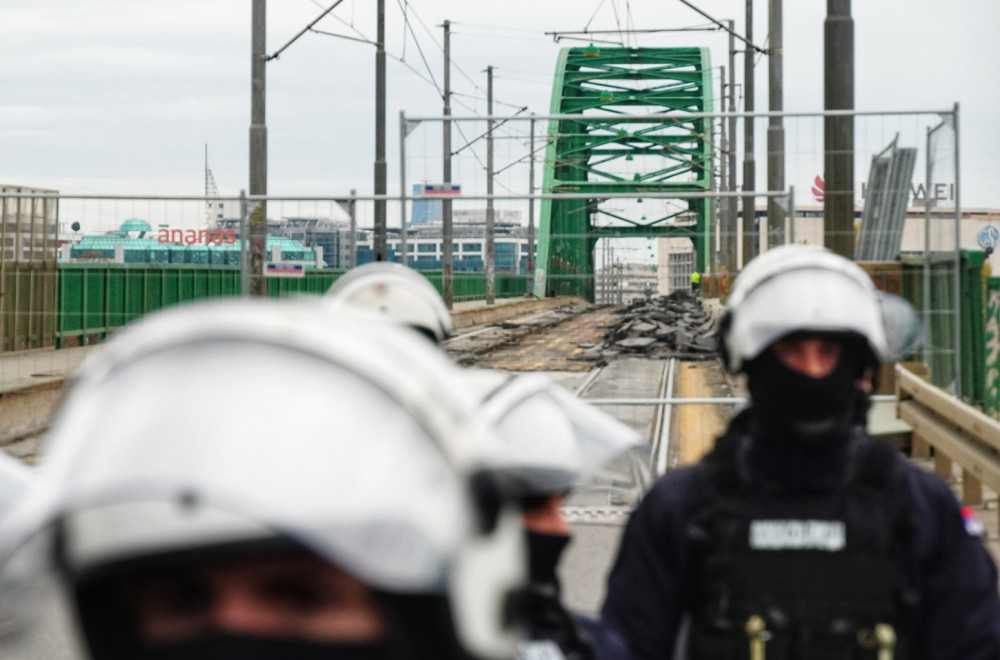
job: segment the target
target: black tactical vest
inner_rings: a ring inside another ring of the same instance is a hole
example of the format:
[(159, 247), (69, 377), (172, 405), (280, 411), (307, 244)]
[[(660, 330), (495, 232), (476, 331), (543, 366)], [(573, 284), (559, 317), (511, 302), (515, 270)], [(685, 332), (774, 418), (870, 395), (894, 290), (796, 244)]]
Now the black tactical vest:
[(688, 658), (700, 660), (875, 660), (907, 658), (907, 641), (901, 637), (900, 617), (909, 599), (903, 583), (902, 549), (911, 528), (904, 501), (904, 461), (894, 446), (859, 435), (851, 440), (849, 465), (842, 483), (831, 491), (789, 493), (750, 483), (739, 457), (748, 437), (723, 437), (701, 465), (715, 497), (687, 531), (692, 571), (687, 577), (688, 612), (692, 612)]

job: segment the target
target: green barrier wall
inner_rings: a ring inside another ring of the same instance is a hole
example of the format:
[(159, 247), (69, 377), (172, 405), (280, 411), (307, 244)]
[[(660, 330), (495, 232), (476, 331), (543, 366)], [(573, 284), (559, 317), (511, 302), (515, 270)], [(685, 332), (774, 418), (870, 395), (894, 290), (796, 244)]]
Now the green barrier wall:
[[(234, 297), (240, 295), (240, 272), (238, 266), (210, 266), (179, 264), (151, 264), (60, 263), (58, 270), (58, 308), (56, 334), (57, 346), (62, 346), (71, 338), (92, 335), (103, 335), (147, 313), (177, 304), (210, 298)], [(344, 271), (340, 269), (309, 269), (302, 278), (268, 278), (268, 295), (274, 297), (285, 297), (302, 294), (322, 295)], [(484, 299), (486, 286), (484, 273), (455, 273), (454, 290), (456, 301)], [(494, 280), (497, 298), (524, 296), (527, 279), (523, 276), (498, 274)], [(422, 272), (440, 292), (441, 288), (441, 271)]]

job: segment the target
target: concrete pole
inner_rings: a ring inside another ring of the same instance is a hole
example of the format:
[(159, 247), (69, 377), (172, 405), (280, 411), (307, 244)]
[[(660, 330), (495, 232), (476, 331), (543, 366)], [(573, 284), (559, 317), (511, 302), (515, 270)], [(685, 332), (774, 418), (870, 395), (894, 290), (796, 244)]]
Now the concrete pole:
[[(744, 122), (743, 201), (742, 267), (746, 265), (755, 255), (756, 232), (755, 221), (755, 169), (754, 146), (754, 118), (747, 116)], [(748, 46), (744, 50), (744, 111), (751, 114), (754, 109), (754, 50)], [(745, 37), (747, 41), (752, 43), (753, 35), (753, 0), (746, 0), (746, 28)]]
[[(725, 231), (728, 236), (725, 254), (725, 264), (730, 277), (737, 272), (737, 210), (738, 200), (733, 197), (727, 199), (727, 212), (725, 226)], [(729, 180), (726, 190), (732, 192), (737, 191), (736, 178), (737, 163), (736, 146), (737, 121), (735, 116), (731, 116), (728, 120), (728, 160)], [(728, 111), (734, 113), (736, 109), (735, 101), (736, 93), (735, 79), (736, 69), (735, 59), (736, 51), (733, 33), (734, 21), (730, 18), (729, 23), (730, 30), (729, 47), (729, 80)], [(748, 40), (752, 35), (747, 35)]]
[[(533, 289), (535, 250), (535, 200), (529, 197), (528, 216), (528, 226), (527, 247), (528, 257), (526, 294), (530, 295)], [(535, 147), (535, 120), (533, 116), (529, 123), (529, 196), (535, 192), (535, 159), (534, 155)]]
[[(782, 0), (769, 0), (769, 112), (783, 112), (783, 39)], [(768, 154), (767, 165), (768, 191), (783, 191), (785, 187), (785, 137), (782, 117), (770, 116), (767, 132)], [(768, 249), (783, 244), (785, 239), (785, 214), (782, 210), (777, 197), (768, 197), (767, 206)]]
[[(825, 189), (824, 216), (824, 245), (836, 253), (853, 260), (854, 250), (854, 172), (853, 168), (854, 146), (854, 117), (828, 117), (824, 118), (824, 167)], [(824, 26), (825, 45), (824, 52), (824, 108), (828, 110), (854, 110), (854, 39), (850, 0), (827, 0), (827, 15)]]
[[(377, 7), (376, 91), (376, 132), (374, 178), (374, 194), (385, 195), (387, 190), (386, 136), (386, 62), (385, 39), (385, 0), (378, 0)], [(385, 261), (387, 257), (386, 238), (387, 229), (386, 200), (382, 199), (374, 202), (374, 261)]]
[[(251, 122), (249, 134), (250, 152), (249, 195), (267, 195), (267, 149), (266, 106), (266, 0), (252, 0), (252, 81)], [(249, 214), (248, 241), (249, 245), (248, 264), (244, 262), (241, 268), (249, 268), (248, 286), (250, 296), (267, 296), (267, 290), (264, 274), (264, 263), (266, 259), (267, 213), (265, 202), (261, 201)]]
[(400, 148), (400, 240), (399, 244), (400, 250), (398, 261), (404, 265), (408, 265), (407, 226), (407, 218), (406, 197), (407, 193), (406, 176), (406, 152), (405, 148), (406, 144), (407, 128), (405, 116), (405, 112), (401, 110), (399, 114)]
[[(442, 123), (443, 133), (443, 184), (451, 183), (451, 157), (452, 153), (451, 144), (451, 122), (448, 118), (451, 114), (450, 98), (451, 94), (450, 81), (450, 21), (445, 20), (443, 24), (444, 32), (444, 60), (443, 91), (444, 101), (443, 114), (445, 118)], [(453, 308), (453, 246), (452, 223), (452, 200), (446, 195), (442, 202), (442, 296), (449, 310)]]
[[(961, 212), (960, 139), (959, 106), (957, 101), (954, 106), (953, 120), (954, 124), (954, 227), (955, 253), (955, 275), (953, 279), (953, 299), (961, 302), (961, 266), (962, 262), (961, 227)], [(959, 307), (961, 303), (957, 302), (953, 319), (954, 345), (954, 352), (953, 356), (955, 375), (955, 395), (960, 401), (963, 395), (962, 361), (962, 315)], [(927, 195), (931, 194), (929, 189)]]
[[(495, 240), (494, 203), (493, 198), (488, 198), (486, 206), (485, 250), (486, 292), (486, 304), (491, 305), (495, 303)], [(494, 191), (494, 160), (493, 120), (489, 118), (487, 129), (487, 195), (492, 195)], [(492, 118), (493, 110), (493, 66), (487, 66), (487, 114)]]

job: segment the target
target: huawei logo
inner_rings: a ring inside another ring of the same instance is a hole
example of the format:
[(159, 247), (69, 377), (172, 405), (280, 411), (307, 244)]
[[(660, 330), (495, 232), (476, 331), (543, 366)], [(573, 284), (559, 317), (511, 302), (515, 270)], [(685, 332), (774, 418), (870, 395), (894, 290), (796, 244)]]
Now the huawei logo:
[(825, 186), (823, 178), (819, 175), (815, 176), (814, 184), (811, 189), (811, 190), (817, 202), (822, 203), (824, 202), (824, 198)]

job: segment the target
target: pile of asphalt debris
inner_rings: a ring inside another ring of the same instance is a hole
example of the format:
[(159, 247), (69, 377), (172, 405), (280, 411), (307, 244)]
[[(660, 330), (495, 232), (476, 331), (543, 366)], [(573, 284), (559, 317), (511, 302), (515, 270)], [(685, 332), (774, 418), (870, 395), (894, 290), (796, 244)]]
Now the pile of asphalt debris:
[(687, 291), (676, 291), (671, 294), (650, 299), (634, 301), (622, 310), (617, 321), (610, 326), (601, 344), (580, 344), (584, 351), (572, 359), (604, 362), (617, 356), (640, 355), (647, 357), (669, 358), (676, 357), (687, 360), (710, 359), (717, 355), (714, 318), (702, 308), (700, 299), (693, 298)]

